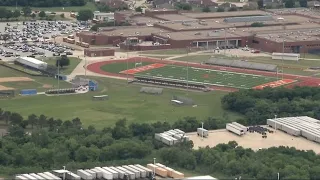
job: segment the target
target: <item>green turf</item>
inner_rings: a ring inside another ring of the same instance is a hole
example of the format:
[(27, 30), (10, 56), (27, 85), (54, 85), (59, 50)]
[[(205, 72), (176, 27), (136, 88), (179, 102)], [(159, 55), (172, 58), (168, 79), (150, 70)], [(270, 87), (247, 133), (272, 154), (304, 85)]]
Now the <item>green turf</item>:
[[(70, 65), (68, 66), (66, 66), (60, 69), (60, 74), (63, 74), (68, 75), (72, 73), (72, 72), (77, 66), (81, 61), (81, 59), (74, 57), (69, 57), (70, 61)], [(49, 57), (51, 58), (46, 58), (45, 61), (46, 62), (50, 65), (54, 65), (54, 66), (56, 65), (56, 61), (57, 57)]]
[[(186, 116), (193, 116), (202, 119), (210, 117), (222, 118), (227, 121), (231, 121), (241, 117), (240, 115), (227, 111), (222, 109), (220, 101), (221, 97), (227, 94), (226, 92), (215, 91), (207, 93), (201, 92), (189, 92), (172, 89), (164, 89), (163, 95), (148, 95), (139, 93), (141, 86), (132, 84), (128, 85), (125, 81), (106, 78), (91, 77), (99, 83), (99, 87), (98, 91), (80, 95), (74, 95), (54, 97), (49, 97), (42, 95), (27, 97), (19, 97), (9, 100), (0, 100), (1, 108), (12, 111), (19, 112), (25, 117), (32, 113), (39, 115), (43, 114), (50, 117), (60, 118), (64, 120), (79, 117), (85, 126), (93, 124), (98, 128), (102, 128), (108, 126), (113, 126), (116, 121), (120, 118), (127, 118), (129, 122), (151, 122), (162, 121), (173, 122)], [(181, 106), (179, 107), (171, 105), (170, 100), (174, 94), (191, 98), (199, 105), (197, 107)], [(93, 101), (91, 97), (95, 95), (109, 95), (109, 100), (103, 101)]]
[[(124, 62), (122, 63), (117, 62), (113, 62), (113, 63), (102, 66), (101, 69), (104, 71), (114, 73), (118, 73), (125, 70), (135, 68), (135, 64), (137, 63), (133, 62), (128, 62), (128, 64)], [(142, 65), (144, 65), (153, 64), (148, 62), (143, 62)], [(137, 62), (138, 64), (138, 61)]]
[(136, 74), (136, 76), (149, 76), (168, 79), (176, 81), (187, 81), (187, 77), (190, 83), (195, 83), (202, 84), (202, 83), (210, 85), (217, 85), (231, 87), (236, 88), (247, 89), (263, 84), (274, 81), (276, 81), (276, 78), (257, 75), (248, 74), (231, 72), (204, 69), (189, 67), (189, 69), (184, 66), (174, 66), (168, 65), (163, 67), (146, 71), (141, 72)]
[[(94, 3), (89, 1), (85, 6), (78, 6), (60, 7), (31, 7), (32, 10), (44, 11), (57, 12), (70, 12), (72, 11), (77, 12), (81, 10), (88, 9), (93, 10), (91, 11), (96, 11), (97, 9), (97, 8)], [(14, 6), (0, 6), (0, 7), (4, 7), (8, 9), (9, 10), (14, 10), (17, 8)], [(19, 10), (23, 9), (21, 8), (23, 7), (18, 7)]]

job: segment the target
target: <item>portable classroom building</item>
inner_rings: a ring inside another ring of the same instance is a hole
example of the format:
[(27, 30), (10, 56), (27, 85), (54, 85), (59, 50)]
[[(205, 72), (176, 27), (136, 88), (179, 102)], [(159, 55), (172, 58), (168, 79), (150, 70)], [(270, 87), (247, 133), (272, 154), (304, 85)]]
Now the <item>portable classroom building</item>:
[(77, 175), (83, 179), (86, 180), (93, 180), (94, 179), (92, 175), (86, 171), (81, 169), (79, 170), (77, 170)]
[(241, 124), (236, 122), (232, 122), (232, 124), (242, 129), (243, 129), (244, 132), (247, 132), (248, 130), (249, 129), (245, 126)]
[(28, 174), (34, 177), (38, 180), (44, 180), (46, 179), (34, 173), (32, 173)]
[(53, 178), (43, 173), (38, 173), (36, 174), (46, 179), (47, 180), (51, 180)]
[(155, 173), (160, 176), (165, 178), (166, 176), (167, 178), (167, 170), (164, 169), (153, 164), (147, 164), (147, 167), (152, 170), (155, 170)]
[(147, 177), (147, 173), (146, 170), (140, 168), (134, 165), (128, 165), (129, 167), (139, 171), (140, 173), (141, 178), (146, 178)]
[(22, 65), (26, 66), (40, 70), (45, 70), (47, 67), (47, 63), (34, 58), (28, 57), (18, 57), (15, 61)]
[(17, 180), (27, 180), (29, 179), (21, 175), (19, 175), (14, 178)]
[(104, 167), (102, 168), (109, 172), (113, 174), (113, 179), (118, 179), (119, 177), (119, 173), (116, 171), (108, 167)]
[(111, 169), (119, 173), (118, 175), (120, 179), (124, 179), (126, 173), (123, 171), (114, 167), (108, 167)]
[(122, 167), (118, 166), (115, 168), (122, 170), (124, 173), (125, 171), (125, 173), (128, 177), (130, 180), (134, 180), (135, 178), (135, 173), (132, 172)]
[(226, 129), (231, 132), (240, 136), (244, 134), (243, 130), (240, 128), (230, 123), (227, 123), (226, 125)]
[(154, 172), (150, 169), (138, 164), (133, 165), (135, 166), (146, 171), (147, 172), (146, 176), (149, 177), (151, 177), (153, 173)]
[(28, 174), (23, 174), (20, 176), (22, 176), (28, 179), (29, 180), (36, 180), (38, 179)]
[(90, 170), (96, 173), (96, 178), (101, 179), (103, 177), (103, 173), (100, 171), (94, 168)]
[(93, 179), (96, 179), (97, 177), (97, 173), (89, 169), (85, 169), (86, 172), (92, 175)]
[(51, 180), (60, 180), (62, 179), (49, 172), (44, 172), (44, 174), (49, 176), (50, 178), (51, 176)]
[(197, 132), (198, 136), (208, 137), (209, 132), (208, 134), (208, 132), (209, 131), (203, 128), (197, 128)]
[[(91, 180), (93, 179), (91, 175), (88, 173), (84, 171), (81, 172), (86, 174), (84, 175), (83, 173), (83, 176), (78, 175), (71, 172), (66, 173), (66, 179), (71, 180), (81, 180), (82, 177), (83, 179), (86, 180)], [(87, 179), (83, 178), (84, 177), (85, 177), (88, 176), (90, 177)], [(78, 174), (78, 171), (77, 172)]]
[(140, 173), (141, 172), (137, 170), (126, 165), (122, 166), (122, 167), (131, 172), (135, 173), (135, 178), (137, 178), (137, 179), (141, 177)]
[(102, 177), (107, 180), (112, 180), (113, 178), (113, 174), (107, 171), (100, 167), (95, 167), (95, 169), (101, 172), (102, 172)]

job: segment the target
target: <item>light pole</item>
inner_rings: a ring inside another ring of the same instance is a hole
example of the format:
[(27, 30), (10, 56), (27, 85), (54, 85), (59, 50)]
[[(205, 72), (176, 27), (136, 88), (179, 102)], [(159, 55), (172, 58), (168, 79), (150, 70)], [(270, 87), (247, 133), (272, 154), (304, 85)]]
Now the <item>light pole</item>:
[(277, 175), (277, 179), (280, 180), (280, 173), (278, 171)]
[(155, 173), (155, 169), (156, 165), (155, 166), (156, 162), (156, 158), (153, 158), (154, 162), (153, 174), (154, 180), (156, 175)]
[(189, 71), (188, 73), (189, 69), (189, 63), (188, 59), (189, 55), (189, 49), (187, 46), (187, 93), (188, 95), (189, 83)]
[(224, 55), (226, 55), (226, 48), (227, 42), (226, 38), (227, 32), (226, 33), (227, 29), (225, 27), (224, 32), (225, 30), (225, 36), (224, 49)]
[(274, 115), (275, 119), (274, 118), (275, 124), (275, 133), (277, 129), (276, 118), (277, 120), (277, 115)]
[(127, 66), (126, 64), (127, 68), (126, 67), (127, 70), (126, 75), (127, 81), (127, 85), (129, 83), (128, 74), (128, 69), (129, 69), (128, 65), (129, 53), (128, 54), (129, 47), (127, 43), (127, 57), (126, 62)]
[(284, 49), (285, 45), (284, 47), (285, 39), (286, 38), (283, 38), (282, 49), (282, 81), (283, 79), (284, 73), (283, 69), (284, 71), (284, 58), (283, 60), (284, 53)]
[(201, 125), (202, 123), (202, 141), (203, 139), (203, 131), (204, 123), (202, 121)]
[(63, 166), (64, 171), (63, 174), (63, 180), (65, 180), (65, 174), (66, 166)]
[(85, 79), (87, 75), (87, 67), (86, 69), (87, 63), (86, 56), (84, 54), (85, 66), (84, 65), (85, 73)]

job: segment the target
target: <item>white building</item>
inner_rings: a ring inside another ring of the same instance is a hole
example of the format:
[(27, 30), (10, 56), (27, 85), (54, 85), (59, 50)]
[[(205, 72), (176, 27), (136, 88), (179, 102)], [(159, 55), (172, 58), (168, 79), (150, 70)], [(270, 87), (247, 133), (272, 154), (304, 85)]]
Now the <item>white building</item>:
[(114, 21), (114, 13), (104, 13), (97, 11), (95, 11), (94, 14), (94, 20), (104, 22)]
[(22, 65), (26, 66), (40, 70), (45, 70), (47, 67), (47, 63), (37, 59), (30, 57), (18, 57), (15, 61)]

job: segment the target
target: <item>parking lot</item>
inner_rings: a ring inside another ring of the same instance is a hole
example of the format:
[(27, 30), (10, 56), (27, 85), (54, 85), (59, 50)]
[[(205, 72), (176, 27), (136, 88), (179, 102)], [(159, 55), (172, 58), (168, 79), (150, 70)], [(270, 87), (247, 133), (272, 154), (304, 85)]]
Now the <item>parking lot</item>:
[(85, 30), (89, 28), (83, 23), (78, 22), (62, 21), (29, 21), (27, 22), (18, 22), (0, 23), (0, 59), (7, 61), (11, 61), (19, 56), (26, 56), (40, 58), (44, 57), (59, 56), (62, 54), (71, 55), (73, 54), (74, 48), (64, 45), (55, 42), (55, 38), (61, 36), (65, 36), (73, 34), (78, 31)]

